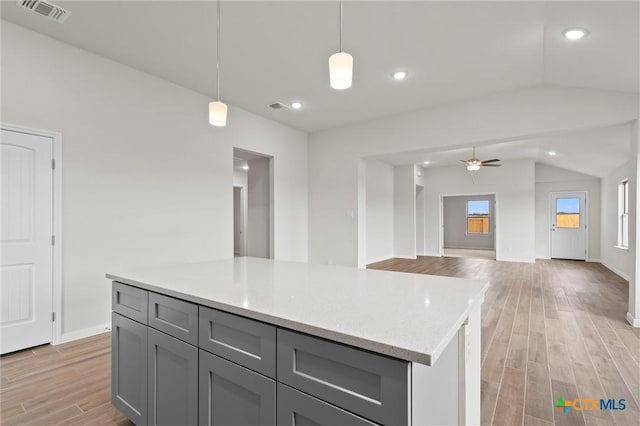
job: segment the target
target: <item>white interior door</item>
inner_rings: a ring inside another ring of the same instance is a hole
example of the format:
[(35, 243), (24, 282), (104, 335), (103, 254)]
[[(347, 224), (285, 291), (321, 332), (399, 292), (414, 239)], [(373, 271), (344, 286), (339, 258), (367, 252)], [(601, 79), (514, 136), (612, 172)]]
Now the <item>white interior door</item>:
[(551, 257), (555, 258), (581, 260), (586, 260), (586, 216), (585, 212), (586, 200), (586, 195), (583, 191), (573, 193), (555, 193), (551, 194)]
[(0, 273), (0, 353), (6, 353), (51, 342), (53, 330), (52, 324), (53, 300), (53, 249), (51, 240), (53, 232), (53, 172), (52, 168), (53, 142), (51, 138), (2, 129), (0, 143), (1, 178)]

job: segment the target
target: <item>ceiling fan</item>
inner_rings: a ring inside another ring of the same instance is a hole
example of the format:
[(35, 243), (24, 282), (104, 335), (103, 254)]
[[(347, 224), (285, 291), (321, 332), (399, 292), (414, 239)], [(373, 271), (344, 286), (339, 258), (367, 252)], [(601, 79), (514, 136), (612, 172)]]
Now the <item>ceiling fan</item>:
[(459, 160), (466, 164), (467, 171), (476, 171), (480, 169), (480, 167), (500, 167), (500, 164), (491, 164), (501, 161), (498, 159), (494, 159), (482, 161), (476, 158), (475, 147), (473, 147), (473, 154), (471, 159), (465, 160)]

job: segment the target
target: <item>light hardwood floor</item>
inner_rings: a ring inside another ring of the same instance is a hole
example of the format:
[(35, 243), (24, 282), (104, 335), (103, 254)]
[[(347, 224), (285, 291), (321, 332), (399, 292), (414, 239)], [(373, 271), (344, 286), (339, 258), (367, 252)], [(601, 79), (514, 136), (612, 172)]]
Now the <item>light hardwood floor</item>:
[[(628, 283), (599, 264), (572, 261), (544, 260), (532, 264), (499, 262), (481, 259), (420, 257), (416, 260), (393, 259), (369, 265), (370, 269), (377, 269), (450, 276), (487, 279), (491, 281), (482, 310), (482, 369), (481, 374), (482, 424), (511, 425), (598, 425), (603, 424), (640, 425), (640, 330), (629, 325), (625, 319), (628, 300)], [(601, 398), (626, 399), (625, 411), (571, 411), (566, 414), (552, 406), (560, 395), (567, 400), (579, 398)]]
[[(489, 279), (492, 283), (483, 306), (482, 335), (482, 424), (526, 425), (601, 424), (640, 425), (638, 402), (640, 395), (640, 330), (631, 328), (626, 320), (628, 284), (599, 264), (565, 261), (540, 261), (535, 264), (504, 263), (481, 259), (421, 257), (417, 260), (394, 259), (374, 264), (371, 268), (440, 275)], [(57, 346), (44, 346), (0, 357), (1, 381), (1, 425), (74, 425), (131, 424), (110, 404), (110, 334), (104, 334)], [(596, 411), (563, 413), (552, 406), (559, 396), (569, 399), (580, 398), (625, 398), (628, 408), (623, 411)]]
[(1, 380), (0, 402), (1, 406), (0, 424), (5, 425), (133, 425), (110, 403), (110, 343), (110, 332), (56, 346), (47, 345), (6, 355), (0, 358)]

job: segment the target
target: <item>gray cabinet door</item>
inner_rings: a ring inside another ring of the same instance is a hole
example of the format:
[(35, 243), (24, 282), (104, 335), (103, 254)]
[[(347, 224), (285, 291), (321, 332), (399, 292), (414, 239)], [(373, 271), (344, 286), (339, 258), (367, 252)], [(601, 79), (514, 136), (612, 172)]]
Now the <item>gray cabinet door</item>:
[(137, 322), (113, 312), (112, 317), (112, 404), (137, 425), (147, 425), (147, 327)]
[(372, 426), (376, 424), (339, 408), (313, 397), (300, 392), (278, 382), (277, 393), (278, 393), (277, 408), (277, 420), (278, 426), (317, 426), (322, 425), (331, 426), (338, 425), (345, 426), (349, 425), (360, 426)]
[(197, 348), (159, 331), (149, 328), (148, 336), (148, 425), (197, 425), (198, 397), (198, 352)]
[(227, 425), (231, 426), (262, 425), (275, 425), (276, 417), (276, 386), (275, 381), (203, 350), (200, 350), (199, 391), (199, 425)]

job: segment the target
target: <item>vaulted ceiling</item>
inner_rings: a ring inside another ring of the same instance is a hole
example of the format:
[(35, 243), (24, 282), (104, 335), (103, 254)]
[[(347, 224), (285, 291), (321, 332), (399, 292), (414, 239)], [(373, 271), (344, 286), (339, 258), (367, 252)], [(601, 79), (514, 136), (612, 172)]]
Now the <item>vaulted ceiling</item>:
[[(344, 5), (344, 49), (352, 54), (355, 60), (353, 88), (337, 92), (329, 88), (327, 58), (338, 49), (338, 6), (336, 1), (223, 1), (222, 6), (222, 38), (221, 87), (223, 100), (252, 112), (309, 132), (342, 126), (435, 105), (454, 102), (514, 88), (542, 84), (571, 86), (638, 93), (640, 40), (638, 2), (554, 2), (473, 2), (346, 1)], [(64, 24), (52, 22), (18, 7), (15, 1), (2, 2), (2, 18), (209, 96), (213, 98), (215, 91), (216, 8), (212, 1), (53, 1), (71, 11), (71, 15)], [(590, 36), (573, 43), (562, 36), (562, 30), (574, 26), (588, 28)], [(303, 109), (273, 111), (267, 105), (276, 102), (289, 103), (295, 100), (303, 102)], [(409, 77), (403, 82), (394, 81), (390, 74), (399, 68), (408, 71)]]
[[(591, 129), (506, 142), (490, 143), (477, 147), (476, 157), (482, 160), (487, 160), (497, 158), (504, 162), (521, 159), (533, 159), (537, 162), (597, 177), (605, 177), (629, 160), (630, 146), (630, 128), (627, 124), (605, 128)], [(458, 166), (463, 170), (465, 166), (461, 161), (472, 157), (471, 147), (434, 151), (424, 150), (382, 155), (373, 157), (395, 166), (427, 162), (426, 168)], [(549, 151), (556, 154), (550, 156)]]

